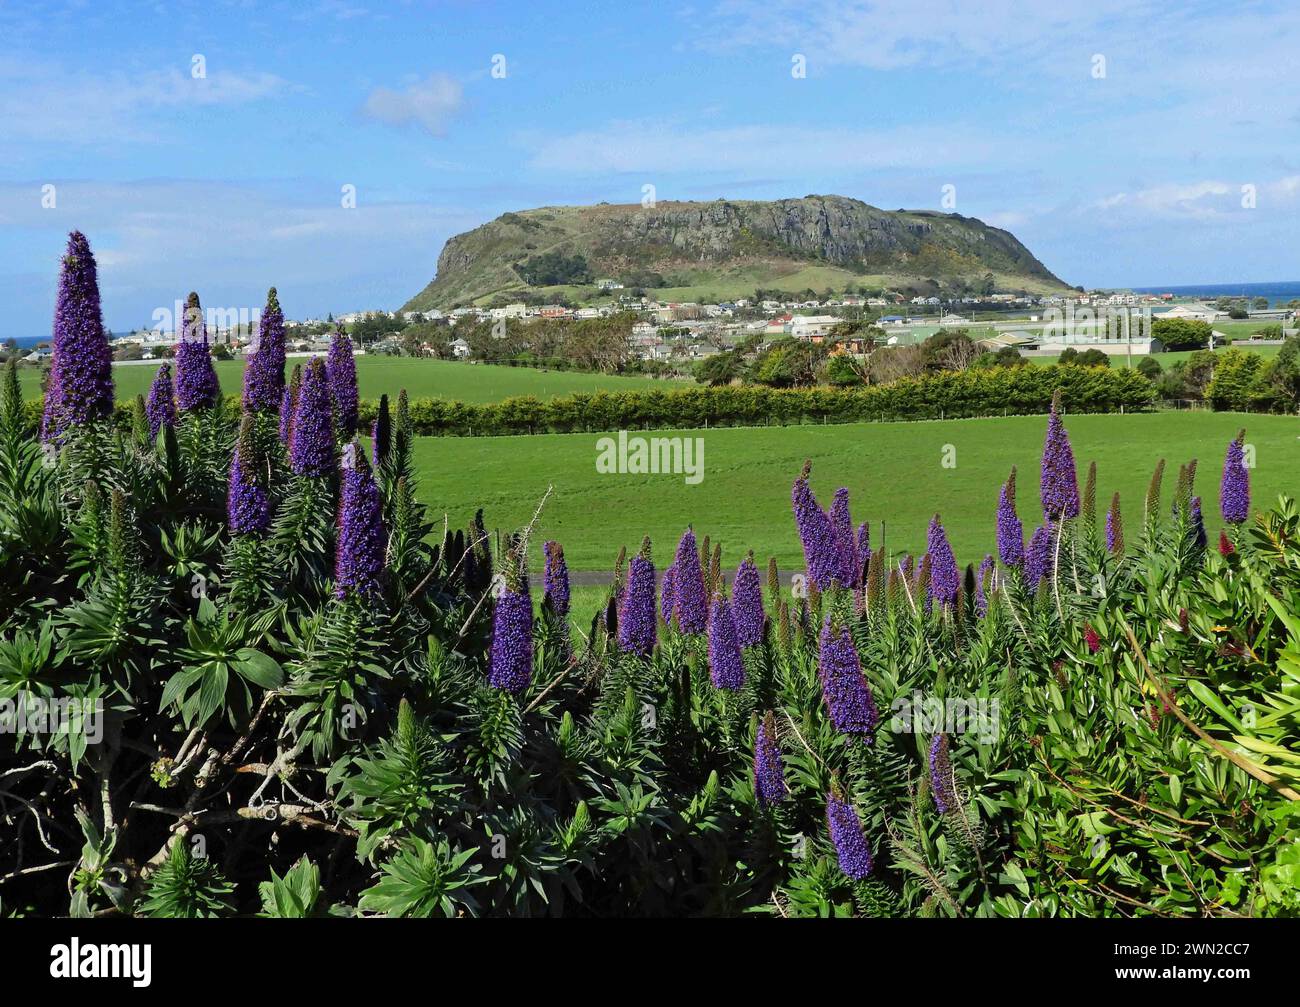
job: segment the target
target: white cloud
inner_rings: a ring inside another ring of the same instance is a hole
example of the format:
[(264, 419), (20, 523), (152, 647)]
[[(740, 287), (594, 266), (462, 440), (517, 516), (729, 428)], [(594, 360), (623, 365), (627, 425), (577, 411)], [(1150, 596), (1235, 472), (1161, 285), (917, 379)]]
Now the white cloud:
[(448, 122), (460, 111), (463, 104), (463, 89), (458, 81), (445, 73), (433, 73), (425, 80), (413, 83), (403, 90), (397, 91), (384, 87), (377, 87), (367, 96), (362, 112), (369, 117), (389, 125), (399, 127), (417, 125), (433, 136), (444, 136)]
[(164, 130), (152, 118), (158, 111), (195, 106), (241, 105), (284, 94), (292, 85), (274, 73), (254, 71), (243, 72), (208, 65), (205, 77), (193, 78), (188, 61), (183, 69), (178, 67), (141, 70), (110, 69), (96, 70), (12, 59), (0, 61), (0, 117), (7, 140), (79, 147), (120, 146), (123, 142), (156, 139)]
[(1255, 182), (1246, 181), (1202, 180), (1185, 183), (1168, 183), (1127, 191), (1114, 192), (1094, 202), (1088, 211), (1098, 213), (1109, 223), (1130, 223), (1137, 220), (1166, 221), (1194, 221), (1206, 223), (1253, 222), (1256, 215), (1274, 215), (1278, 209), (1300, 202), (1300, 176), (1287, 176), (1282, 178)]

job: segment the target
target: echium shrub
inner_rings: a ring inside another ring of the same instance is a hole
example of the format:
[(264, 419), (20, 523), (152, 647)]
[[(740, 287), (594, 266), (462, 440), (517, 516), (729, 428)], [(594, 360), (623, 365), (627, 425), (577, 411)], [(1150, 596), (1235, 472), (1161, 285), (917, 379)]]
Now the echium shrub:
[[(179, 408), (180, 377), (162, 374), (125, 427), (108, 424), (95, 395), (24, 403), (15, 364), (0, 383), (0, 697), (103, 702), (105, 734), (0, 730), (0, 891), (5, 905), (48, 916), (688, 916), (765, 913), (774, 916), (1277, 916), (1297, 913), (1294, 701), (1286, 682), (1300, 650), (1300, 510), (1293, 501), (1251, 506), (1242, 438), (1229, 445), (1219, 504), (1228, 527), (1211, 550), (1190, 462), (1162, 507), (1159, 465), (1137, 530), (1124, 529), (1116, 496), (1098, 530), (1108, 473), (1091, 468), (1073, 516), (1063, 414), (1048, 417), (1045, 517), (1025, 550), (1013, 483), (986, 486), (984, 541), (963, 557), (936, 518), (922, 554), (902, 556), (849, 521), (846, 494), (824, 511), (796, 474), (786, 546), (805, 549), (807, 581), (784, 582), (772, 561), (764, 592), (752, 553), (695, 523), (678, 544), (657, 600), (649, 547), (622, 561), (596, 612), (581, 611), (559, 542), (543, 546), (540, 600), (529, 591), (529, 543), (547, 508), (524, 530), (496, 529), (483, 511), (426, 515), (413, 462), (420, 405), (401, 395), (375, 455), (336, 433), (339, 404), (323, 359), (261, 409)], [(940, 388), (1043, 406), (1057, 383), (1074, 410), (1121, 383), (1070, 367), (984, 381), (961, 375), (861, 397), (918, 415), (934, 407), (917, 390)], [(58, 318), (70, 321), (55, 377), (94, 391), (109, 374), (91, 336), (89, 250), (82, 239), (64, 265)], [(769, 399), (726, 389), (727, 408), (760, 412)], [(832, 412), (848, 399), (799, 393), (799, 408)], [(285, 441), (272, 429), (283, 405)]]

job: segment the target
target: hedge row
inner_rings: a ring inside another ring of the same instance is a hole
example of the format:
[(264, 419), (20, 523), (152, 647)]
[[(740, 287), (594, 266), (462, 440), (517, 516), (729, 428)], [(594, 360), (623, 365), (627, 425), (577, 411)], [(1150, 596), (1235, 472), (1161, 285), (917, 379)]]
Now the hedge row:
[[(672, 390), (578, 393), (543, 401), (530, 396), (509, 398), (492, 404), (469, 404), (459, 401), (425, 398), (411, 400), (410, 408), (417, 434), (441, 436), (494, 435), (610, 431), (625, 429), (784, 425), (892, 420), (915, 420), (1046, 413), (1055, 389), (1062, 389), (1064, 408), (1074, 413), (1094, 413), (1147, 411), (1156, 403), (1152, 384), (1134, 370), (1058, 365), (950, 372), (899, 380), (886, 385), (843, 389), (831, 387), (776, 389), (760, 386), (691, 386)], [(359, 415), (366, 430), (377, 412), (377, 400), (362, 400)], [(117, 404), (119, 422), (129, 423), (130, 403)], [(25, 404), (33, 421), (40, 417), (40, 399)], [(239, 409), (239, 395), (226, 395), (228, 409)]]
[[(864, 388), (775, 389), (759, 386), (689, 387), (672, 390), (580, 393), (542, 401), (528, 395), (480, 405), (422, 397), (409, 403), (416, 431), (425, 435), (488, 435), (607, 431), (643, 428), (691, 428), (934, 419), (1048, 412), (1053, 392), (1060, 387), (1066, 409), (1077, 414), (1150, 410), (1156, 401), (1151, 383), (1135, 371), (1071, 366), (1051, 366), (943, 373)], [(366, 423), (374, 417), (378, 403), (367, 399), (361, 403), (361, 417)]]

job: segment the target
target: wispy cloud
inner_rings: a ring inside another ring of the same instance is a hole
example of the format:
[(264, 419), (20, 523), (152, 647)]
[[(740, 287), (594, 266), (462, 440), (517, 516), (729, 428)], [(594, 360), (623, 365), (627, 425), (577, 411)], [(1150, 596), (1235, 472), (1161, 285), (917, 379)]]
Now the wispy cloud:
[(1112, 193), (1096, 201), (1087, 211), (1099, 214), (1106, 223), (1129, 225), (1135, 221), (1194, 221), (1206, 223), (1253, 222), (1257, 214), (1273, 215), (1300, 202), (1300, 175), (1258, 182), (1230, 182), (1222, 180), (1201, 180), (1185, 183), (1171, 183)]
[(0, 117), (7, 138), (16, 142), (51, 143), (74, 147), (98, 147), (158, 137), (164, 129), (152, 116), (160, 110), (246, 104), (284, 94), (292, 88), (288, 80), (266, 71), (241, 71), (220, 67), (205, 67), (205, 76), (193, 76), (190, 66), (139, 70), (74, 68), (43, 61), (0, 59)]
[(412, 83), (400, 91), (381, 86), (372, 90), (365, 100), (362, 112), (368, 117), (394, 127), (418, 126), (431, 135), (437, 137), (444, 135), (449, 121), (459, 113), (464, 103), (463, 88), (457, 80), (444, 73), (433, 73), (426, 79)]

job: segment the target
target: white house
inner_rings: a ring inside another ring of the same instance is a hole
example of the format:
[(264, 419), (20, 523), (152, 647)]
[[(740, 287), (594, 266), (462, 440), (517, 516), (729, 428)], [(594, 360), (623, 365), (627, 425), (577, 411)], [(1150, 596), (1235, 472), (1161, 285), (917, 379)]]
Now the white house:
[(470, 354), (470, 348), (468, 343), (462, 338), (458, 338), (450, 344), (453, 355), (458, 359), (462, 359), (467, 358)]
[(793, 317), (790, 324), (790, 334), (796, 338), (810, 339), (827, 335), (841, 319), (831, 315), (799, 315)]

